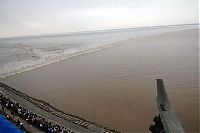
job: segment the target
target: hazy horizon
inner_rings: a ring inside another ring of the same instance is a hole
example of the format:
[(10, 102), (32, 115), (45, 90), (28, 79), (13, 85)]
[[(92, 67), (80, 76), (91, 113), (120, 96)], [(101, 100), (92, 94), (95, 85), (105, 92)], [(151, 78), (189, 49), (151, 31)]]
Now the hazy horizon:
[(112, 0), (108, 1), (104, 0), (100, 1), (94, 0), (79, 0), (75, 1), (69, 0), (62, 0), (58, 1), (54, 0), (19, 0), (21, 1), (13, 0), (1, 0), (0, 3), (0, 38), (8, 37), (23, 36), (38, 35), (55, 33), (74, 32), (90, 31), (115, 29), (130, 28), (145, 27), (154, 26), (171, 25), (184, 24), (190, 24), (199, 23), (198, 10), (199, 5), (198, 0), (189, 1), (187, 0), (172, 0), (164, 1), (154, 0), (150, 1), (146, 0)]
[(29, 34), (25, 35), (13, 36), (0, 37), (0, 39), (13, 38), (29, 37), (35, 37), (46, 36), (57, 35), (70, 34), (68, 35), (73, 34), (77, 34), (75, 33), (79, 34), (79, 33), (81, 34), (93, 32), (109, 31), (116, 30), (134, 29), (153, 27), (161, 27), (174, 26), (189, 25), (200, 25), (200, 23), (184, 23), (182, 24), (175, 24), (171, 25), (173, 24), (165, 25), (156, 25), (150, 26), (134, 27), (126, 27), (120, 28), (104, 29), (99, 29), (89, 30), (77, 31), (61, 32), (57, 32), (41, 33)]

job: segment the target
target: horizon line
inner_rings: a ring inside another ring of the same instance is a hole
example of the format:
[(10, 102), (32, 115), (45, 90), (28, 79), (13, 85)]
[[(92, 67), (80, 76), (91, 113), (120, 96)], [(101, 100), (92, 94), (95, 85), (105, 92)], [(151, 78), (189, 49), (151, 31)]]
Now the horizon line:
[(184, 23), (180, 24), (173, 24), (159, 25), (155, 26), (157, 25), (152, 26), (132, 27), (117, 28), (105, 29), (88, 30), (76, 31), (63, 32), (47, 33), (38, 33), (26, 35), (14, 36), (0, 37), (0, 39), (18, 38), (38, 37), (47, 36), (62, 35), (67, 34), (65, 35), (69, 34), (67, 35), (77, 34), (81, 34), (95, 32), (111, 31), (127, 29), (138, 29), (142, 28), (155, 27), (161, 27), (174, 26), (189, 25), (200, 25), (200, 23)]

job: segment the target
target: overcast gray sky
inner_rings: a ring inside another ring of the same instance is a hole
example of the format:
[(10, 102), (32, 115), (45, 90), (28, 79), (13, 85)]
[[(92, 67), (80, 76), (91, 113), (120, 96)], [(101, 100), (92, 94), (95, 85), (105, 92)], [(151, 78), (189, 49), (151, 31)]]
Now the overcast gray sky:
[(71, 32), (78, 31), (95, 30), (119, 28), (132, 27), (137, 27), (158, 25), (175, 24), (194, 23), (198, 23), (198, 4), (199, 6), (198, 0), (0, 0), (0, 37), (17, 36), (36, 34), (54, 33), (61, 32)]

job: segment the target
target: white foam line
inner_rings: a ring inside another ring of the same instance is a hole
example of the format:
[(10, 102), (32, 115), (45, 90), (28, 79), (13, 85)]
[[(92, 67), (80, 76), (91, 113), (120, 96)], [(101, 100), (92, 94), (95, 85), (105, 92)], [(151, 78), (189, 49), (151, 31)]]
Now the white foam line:
[(135, 39), (130, 39), (122, 41), (116, 43), (112, 43), (108, 45), (100, 46), (102, 47), (93, 48), (86, 50), (81, 51), (71, 54), (65, 54), (58, 56), (53, 57), (45, 60), (46, 59), (43, 59), (38, 61), (33, 64), (26, 64), (23, 66), (22, 64), (21, 68), (20, 68), (6, 72), (1, 72), (0, 75), (0, 79), (3, 78), (14, 75), (20, 73), (24, 72), (37, 68), (50, 64), (65, 60), (70, 58), (78, 56), (95, 52), (110, 48), (121, 45), (125, 44), (129, 44), (129, 43), (144, 39), (154, 36), (158, 34), (169, 33), (170, 31), (168, 32), (156, 33), (142, 36), (134, 38)]
[[(0, 78), (4, 78), (10, 76), (20, 73), (24, 72), (37, 68), (50, 64), (65, 60), (70, 58), (82, 55), (91, 53), (99, 51), (110, 48), (112, 48), (112, 47), (120, 45), (120, 43), (128, 43), (125, 41), (121, 42), (115, 43), (109, 45), (103, 46), (98, 48), (81, 51), (71, 54), (67, 55), (65, 54), (60, 56), (49, 58), (51, 59), (44, 60), (40, 60), (38, 61), (34, 64), (27, 64), (18, 69), (3, 73), (0, 74)], [(134, 40), (139, 40), (137, 39), (136, 39)]]

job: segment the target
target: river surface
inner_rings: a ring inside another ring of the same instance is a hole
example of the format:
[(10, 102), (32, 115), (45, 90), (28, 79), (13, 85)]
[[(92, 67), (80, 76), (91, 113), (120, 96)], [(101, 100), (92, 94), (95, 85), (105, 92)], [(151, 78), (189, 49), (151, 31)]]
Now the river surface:
[(126, 133), (139, 132), (147, 132), (149, 127), (153, 122), (153, 117), (158, 114), (156, 102), (156, 79), (160, 78), (164, 79), (165, 86), (172, 105), (184, 129), (188, 132), (199, 132), (199, 69), (198, 56), (199, 52), (198, 39), (198, 29), (188, 29), (190, 30), (175, 31), (151, 36), (138, 40), (129, 41), (128, 43), (122, 41), (122, 45), (96, 52), (82, 55), (35, 69), (1, 79), (1, 81), (33, 97), (44, 100), (50, 103), (54, 106), (66, 112), (77, 115), (86, 119)]

